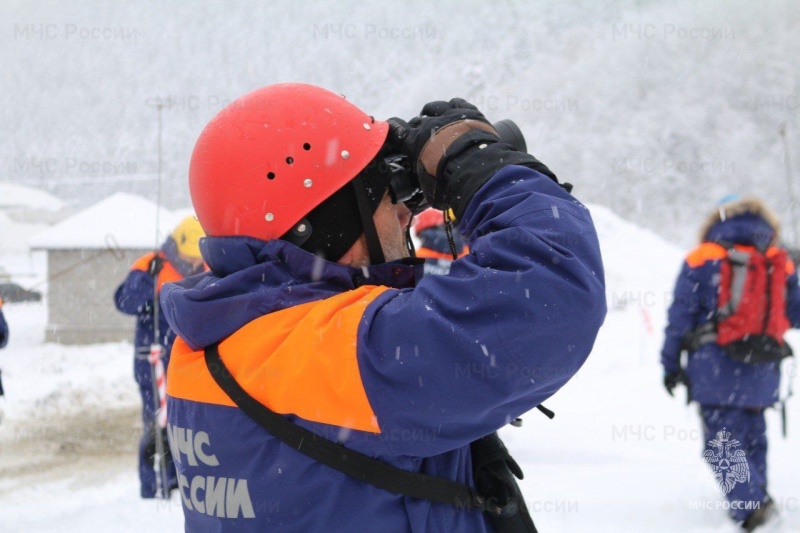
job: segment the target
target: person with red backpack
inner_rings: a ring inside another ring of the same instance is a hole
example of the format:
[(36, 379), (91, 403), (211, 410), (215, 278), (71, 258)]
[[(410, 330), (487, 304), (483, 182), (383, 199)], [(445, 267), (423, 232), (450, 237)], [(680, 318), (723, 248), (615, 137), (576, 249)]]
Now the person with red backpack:
[[(780, 361), (792, 353), (782, 336), (791, 327), (800, 328), (800, 290), (796, 268), (784, 249), (778, 246), (780, 224), (777, 216), (759, 199), (728, 196), (721, 202), (701, 229), (701, 243), (687, 255), (676, 284), (673, 303), (670, 308), (661, 359), (664, 369), (664, 385), (671, 396), (677, 384), (686, 384), (689, 400), (699, 403), (705, 434), (704, 459), (713, 470), (721, 491), (728, 498), (731, 517), (750, 532), (774, 515), (774, 504), (767, 491), (767, 443), (764, 410), (779, 402)], [(688, 352), (685, 369), (681, 363), (681, 353)]]

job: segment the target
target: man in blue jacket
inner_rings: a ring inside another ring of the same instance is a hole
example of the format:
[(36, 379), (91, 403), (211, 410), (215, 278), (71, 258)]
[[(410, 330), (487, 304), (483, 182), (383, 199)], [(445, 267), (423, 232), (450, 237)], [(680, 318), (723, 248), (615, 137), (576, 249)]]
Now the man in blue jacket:
[(8, 336), (9, 334), (8, 327), (3, 314), (2, 309), (3, 302), (0, 297), (0, 348), (4, 348), (8, 341)]
[[(161, 363), (166, 370), (169, 363), (169, 355), (175, 335), (160, 312), (158, 330), (154, 328), (155, 321), (154, 294), (157, 286), (159, 292), (164, 283), (173, 282), (203, 271), (203, 263), (197, 242), (204, 235), (201, 226), (195, 217), (186, 217), (176, 227), (158, 252), (151, 252), (141, 257), (133, 264), (129, 273), (116, 290), (114, 296), (115, 306), (123, 313), (136, 316), (134, 370), (134, 376), (139, 388), (142, 401), (143, 434), (139, 443), (139, 462), (140, 494), (142, 498), (153, 498), (157, 496), (157, 483), (154, 459), (156, 452), (156, 405), (157, 401), (154, 389), (152, 363), (148, 360), (154, 343), (164, 347)], [(174, 467), (166, 449), (166, 480), (170, 486), (165, 489), (167, 493), (177, 486)]]
[[(690, 399), (699, 403), (705, 434), (704, 458), (714, 471), (722, 492), (730, 502), (731, 516), (748, 530), (758, 527), (773, 514), (773, 503), (767, 492), (766, 462), (767, 444), (764, 410), (778, 402), (780, 378), (780, 359), (789, 352), (781, 337), (787, 326), (800, 327), (800, 289), (794, 264), (777, 245), (779, 234), (778, 217), (759, 199), (733, 196), (725, 198), (701, 228), (701, 244), (687, 255), (676, 284), (673, 303), (670, 308), (661, 360), (664, 367), (664, 384), (671, 396), (678, 383), (685, 383), (689, 390)], [(736, 257), (740, 258), (739, 291), (756, 290), (756, 278), (744, 273), (747, 268), (755, 269), (756, 263), (748, 262), (751, 256), (761, 256), (765, 262), (764, 278), (769, 288), (771, 279), (779, 279), (772, 291), (739, 294), (739, 313), (727, 306), (736, 290)], [(775, 340), (741, 328), (756, 313), (760, 313), (756, 321), (762, 333), (775, 324)], [(733, 337), (739, 328), (741, 341), (727, 342), (722, 336)], [(686, 369), (681, 366), (681, 353), (689, 351)], [(752, 344), (757, 339), (761, 346)]]
[[(462, 100), (430, 103), (412, 122), (375, 120), (337, 94), (302, 83), (264, 87), (233, 102), (210, 122), (196, 144), (190, 168), (190, 189), (196, 212), (208, 236), (200, 242), (210, 273), (165, 287), (161, 298), (167, 319), (177, 335), (168, 376), (169, 435), (179, 477), (187, 531), (491, 531), (485, 512), (380, 489), (370, 471), (357, 479), (304, 452), (319, 445), (319, 435), (345, 448), (406, 472), (426, 474), (452, 485), (474, 485), (471, 443), (489, 435), (554, 394), (579, 370), (590, 352), (606, 312), (603, 270), (596, 234), (588, 210), (565, 190), (543, 163), (502, 143), (479, 110)], [(449, 275), (422, 277), (419, 261), (410, 259), (405, 236), (412, 214), (397, 184), (403, 165), (383, 164), (398, 152), (407, 158), (428, 203), (439, 209), (453, 208), (470, 253), (454, 262)], [(247, 415), (254, 404), (258, 413), (267, 408), (309, 436), (290, 447)], [(220, 374), (242, 388), (232, 396), (222, 388)]]
[[(3, 303), (2, 298), (0, 298), (0, 349), (4, 348), (8, 341), (8, 337), (9, 333), (7, 324), (2, 311), (2, 307)], [(0, 395), (1, 397), (4, 393), (2, 385), (2, 375), (0, 372)], [(0, 413), (0, 421), (2, 418), (2, 413)]]

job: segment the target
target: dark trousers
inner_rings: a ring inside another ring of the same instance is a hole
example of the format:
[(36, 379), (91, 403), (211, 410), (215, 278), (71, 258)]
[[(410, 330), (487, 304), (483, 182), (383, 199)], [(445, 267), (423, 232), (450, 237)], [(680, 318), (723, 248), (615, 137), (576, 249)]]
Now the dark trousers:
[(766, 427), (763, 409), (745, 409), (729, 407), (701, 405), (700, 409), (704, 427), (705, 437), (703, 457), (712, 469), (719, 488), (731, 504), (730, 512), (735, 521), (743, 521), (753, 510), (755, 505), (767, 500), (767, 444)]

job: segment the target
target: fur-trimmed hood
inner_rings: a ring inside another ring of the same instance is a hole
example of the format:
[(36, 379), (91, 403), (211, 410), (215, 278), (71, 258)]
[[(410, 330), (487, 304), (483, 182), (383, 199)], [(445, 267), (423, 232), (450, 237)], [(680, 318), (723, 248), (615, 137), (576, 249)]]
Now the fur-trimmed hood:
[[(740, 236), (741, 231), (734, 227), (744, 224), (756, 226), (766, 226), (762, 229), (754, 227), (752, 231), (753, 235), (746, 239), (754, 241), (745, 244), (772, 246), (778, 244), (780, 231), (780, 221), (777, 215), (761, 200), (755, 197), (746, 197), (719, 205), (710, 215), (701, 227), (700, 234), (700, 241), (704, 242), (724, 239), (738, 243), (739, 241), (732, 237)], [(763, 224), (749, 224), (746, 219), (757, 219), (763, 220)]]

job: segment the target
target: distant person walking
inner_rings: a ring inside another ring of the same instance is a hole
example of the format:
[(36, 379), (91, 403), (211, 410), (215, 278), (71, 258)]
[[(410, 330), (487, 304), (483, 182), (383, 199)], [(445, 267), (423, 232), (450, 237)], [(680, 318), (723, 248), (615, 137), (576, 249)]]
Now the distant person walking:
[[(0, 349), (4, 348), (7, 345), (9, 334), (8, 326), (2, 311), (3, 301), (0, 297)], [(2, 384), (2, 373), (0, 370), (0, 396), (4, 396), (4, 392)], [(2, 418), (2, 413), (0, 413), (0, 421)]]
[(0, 297), (0, 348), (3, 348), (7, 345), (9, 334), (8, 326), (2, 311), (3, 301)]
[[(203, 271), (204, 265), (199, 249), (199, 239), (205, 235), (196, 217), (187, 217), (177, 226), (158, 251), (145, 254), (134, 263), (127, 277), (117, 289), (114, 296), (115, 305), (119, 311), (137, 317), (135, 339), (134, 377), (139, 386), (142, 402), (142, 418), (144, 429), (139, 445), (139, 473), (142, 498), (154, 498), (157, 494), (157, 483), (154, 459), (156, 452), (156, 405), (151, 364), (148, 359), (154, 342), (164, 347), (162, 359), (165, 371), (169, 363), (169, 356), (175, 335), (164, 318), (164, 314), (159, 312), (158, 339), (156, 335), (153, 300), (157, 285), (159, 294), (163, 284), (180, 280)], [(177, 487), (175, 469), (167, 447), (165, 447), (168, 491)]]
[[(721, 491), (729, 501), (731, 517), (751, 532), (776, 514), (773, 501), (767, 491), (767, 443), (764, 410), (779, 401), (780, 361), (792, 352), (782, 337), (789, 327), (800, 328), (800, 290), (796, 268), (784, 249), (777, 246), (780, 226), (777, 216), (759, 199), (730, 196), (722, 200), (701, 229), (701, 244), (688, 254), (676, 283), (674, 301), (670, 308), (661, 360), (664, 367), (664, 385), (671, 396), (678, 383), (686, 384), (690, 400), (699, 403), (705, 434), (704, 459), (713, 470)], [(686, 367), (681, 366), (681, 351), (689, 352)]]

